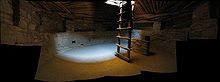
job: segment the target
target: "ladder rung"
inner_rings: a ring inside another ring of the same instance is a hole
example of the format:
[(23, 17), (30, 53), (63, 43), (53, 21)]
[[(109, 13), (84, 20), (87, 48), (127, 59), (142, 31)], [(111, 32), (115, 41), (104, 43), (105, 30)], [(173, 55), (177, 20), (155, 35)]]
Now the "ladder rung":
[(123, 22), (131, 22), (128, 20), (121, 20), (117, 21), (118, 23)]
[(115, 52), (117, 57), (118, 57), (128, 62), (132, 62), (131, 61), (128, 57), (126, 57), (121, 54), (117, 52)]
[(126, 12), (126, 11), (121, 12), (123, 13), (119, 13), (116, 15), (120, 15)]
[(128, 28), (118, 28), (116, 29), (123, 30), (127, 30), (132, 28), (130, 27), (126, 27)]
[(126, 39), (130, 40), (130, 38), (128, 37), (116, 36), (117, 38)]
[(131, 49), (125, 47), (118, 44), (115, 45), (118, 46), (124, 49), (129, 50)]

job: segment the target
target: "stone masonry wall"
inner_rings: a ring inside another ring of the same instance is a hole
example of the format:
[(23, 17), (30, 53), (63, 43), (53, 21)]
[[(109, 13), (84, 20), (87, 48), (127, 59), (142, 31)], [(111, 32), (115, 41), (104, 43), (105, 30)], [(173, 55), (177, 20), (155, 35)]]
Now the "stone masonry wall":
[(192, 19), (192, 23), (190, 31), (190, 39), (216, 39), (217, 37), (217, 19), (213, 18), (210, 18), (209, 2), (208, 2), (204, 4), (203, 4), (199, 7), (196, 8), (193, 13)]
[(54, 37), (56, 45), (56, 49), (59, 51), (65, 51), (71, 49), (84, 47), (93, 45), (97, 44), (108, 43), (115, 43), (116, 38), (115, 37), (117, 33), (116, 31), (107, 31), (103, 32), (71, 32), (57, 33)]
[[(58, 22), (62, 19), (51, 19), (44, 16), (40, 17), (39, 16), (41, 12), (40, 10), (35, 8), (31, 5), (30, 5), (28, 1), (23, 0), (19, 0), (20, 12), (20, 20), (18, 25), (17, 26), (13, 25), (13, 17), (12, 0), (2, 0), (0, 1), (1, 11), (1, 44), (20, 45), (28, 46), (29, 45), (43, 45), (43, 44), (49, 37), (50, 33), (49, 32), (51, 31), (46, 30), (44, 30), (48, 32), (43, 33), (43, 31), (41, 28), (53, 27), (54, 28), (61, 28), (60, 25), (54, 24), (55, 21), (59, 21)], [(48, 20), (52, 22), (46, 22), (41, 20), (43, 19)]]
[(107, 4), (104, 4), (104, 1), (100, 1), (96, 0), (98, 1), (76, 1), (73, 3), (72, 3), (70, 11), (72, 11), (72, 15), (67, 17), (73, 20), (67, 20), (67, 31), (72, 32), (80, 32), (97, 31), (108, 31), (113, 30), (114, 32), (118, 26), (116, 22), (118, 20), (117, 13), (119, 12), (117, 7), (112, 6)]

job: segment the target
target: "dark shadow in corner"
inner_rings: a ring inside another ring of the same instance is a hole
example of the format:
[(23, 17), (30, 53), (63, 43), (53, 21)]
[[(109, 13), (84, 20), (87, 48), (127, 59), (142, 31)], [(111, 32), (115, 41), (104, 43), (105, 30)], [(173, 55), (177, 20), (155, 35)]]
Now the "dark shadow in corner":
[(197, 80), (201, 80), (214, 81), (218, 79), (214, 77), (218, 74), (219, 66), (217, 66), (219, 61), (219, 48), (220, 50), (218, 43), (219, 43), (218, 40), (214, 39), (191, 39), (187, 41), (177, 41), (176, 44), (176, 49), (177, 63), (177, 67), (178, 73), (180, 76), (179, 80), (180, 79), (182, 81)]
[(77, 80), (74, 82), (94, 82), (92, 81), (97, 82), (103, 82), (107, 81), (118, 82), (126, 82), (124, 81), (133, 82), (144, 82), (159, 81), (176, 81), (177, 79), (177, 72), (171, 73), (161, 73), (153, 72), (145, 71), (141, 71), (141, 74), (130, 76), (105, 76), (100, 78), (87, 80)]
[[(3, 65), (5, 65), (0, 68), (4, 71), (2, 75), (4, 75), (2, 79), (10, 80), (21, 81), (37, 81), (35, 80), (34, 80), (37, 69), (39, 58), (40, 56), (41, 46), (18, 46), (12, 45), (0, 44), (1, 54), (2, 57), (0, 58), (4, 59), (3, 64)], [(8, 79), (9, 78), (11, 79)]]

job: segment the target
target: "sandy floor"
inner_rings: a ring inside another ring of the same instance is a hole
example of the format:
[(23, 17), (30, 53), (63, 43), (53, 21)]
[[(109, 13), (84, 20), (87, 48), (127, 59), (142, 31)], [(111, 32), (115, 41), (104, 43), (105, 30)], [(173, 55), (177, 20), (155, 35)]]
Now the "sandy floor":
[[(75, 50), (77, 51), (71, 50), (64, 53), (58, 54), (50, 49), (52, 47), (44, 46), (42, 49), (41, 57), (40, 58), (37, 72), (35, 78), (35, 79), (39, 80), (48, 81), (71, 81), (78, 80), (93, 79), (105, 76), (127, 76), (140, 74), (140, 71), (144, 71), (159, 72), (165, 73), (176, 72), (176, 56), (172, 54), (168, 54), (163, 52), (156, 49), (152, 49), (152, 50), (155, 54), (156, 55), (146, 56), (136, 52), (132, 52), (132, 63), (128, 63), (114, 56), (115, 49), (114, 45), (108, 44), (104, 44), (105, 46), (102, 45), (96, 45), (96, 48), (93, 46), (91, 46), (83, 49), (88, 52), (81, 51)], [(103, 60), (98, 60), (102, 58), (96, 58), (103, 54), (107, 55), (103, 57)], [(81, 53), (86, 54), (91, 55), (89, 56), (84, 56), (78, 55)], [(74, 54), (76, 56), (70, 56)], [(97, 48), (97, 46), (99, 46), (99, 48)], [(102, 52), (104, 51), (105, 53)]]

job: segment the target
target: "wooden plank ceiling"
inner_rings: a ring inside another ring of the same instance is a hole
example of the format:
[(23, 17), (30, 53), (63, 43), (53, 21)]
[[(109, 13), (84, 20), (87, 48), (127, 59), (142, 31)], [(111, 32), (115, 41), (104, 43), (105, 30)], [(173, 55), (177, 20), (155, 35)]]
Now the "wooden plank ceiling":
[[(197, 5), (203, 1), (195, 0), (197, 1), (186, 1), (170, 0), (172, 1), (166, 0), (135, 0), (134, 19), (136, 21), (146, 20), (147, 21), (160, 21), (161, 17), (165, 17), (171, 15), (177, 15), (183, 13), (191, 12), (193, 8)], [(63, 0), (57, 1), (28, 1), (34, 6), (40, 8), (45, 11), (53, 12), (58, 14), (63, 17), (68, 18), (75, 18), (70, 15), (78, 13), (79, 15), (80, 13), (80, 12), (75, 12), (78, 10), (82, 10), (84, 6), (85, 7), (94, 7), (90, 5), (95, 5), (99, 4), (99, 10), (100, 8), (100, 7), (105, 9), (106, 8), (100, 6), (110, 7), (112, 6), (106, 6), (104, 5), (106, 0), (104, 0), (100, 2), (93, 0), (83, 0), (67, 1), (61, 1)], [(115, 14), (119, 12), (118, 11), (117, 9), (113, 9), (109, 12), (114, 12), (111, 14)], [(80, 11), (83, 12), (90, 11), (94, 11), (95, 13), (95, 9), (89, 9), (91, 10), (86, 10)], [(110, 17), (108, 18), (103, 19), (107, 21), (113, 20), (112, 17)], [(83, 2), (84, 1), (85, 3), (81, 5), (78, 5), (77, 1), (79, 2), (79, 1)], [(88, 12), (88, 13), (84, 15), (88, 17), (90, 16), (91, 17)], [(88, 1), (91, 2), (92, 2), (95, 4), (87, 3)], [(109, 14), (111, 13), (103, 13), (103, 15)], [(111, 16), (117, 16), (115, 15), (108, 15)], [(116, 7), (115, 7), (113, 8), (118, 8)], [(97, 6), (96, 8), (98, 8)], [(82, 15), (83, 13), (81, 13)]]
[(183, 1), (179, 0), (181, 1), (175, 0), (135, 0), (136, 4), (135, 5), (135, 9), (136, 9), (134, 13), (134, 17), (136, 21), (140, 20), (155, 21), (159, 21), (162, 17), (166, 17), (171, 15), (173, 16), (175, 15), (186, 14), (190, 13), (195, 6), (205, 1)]

